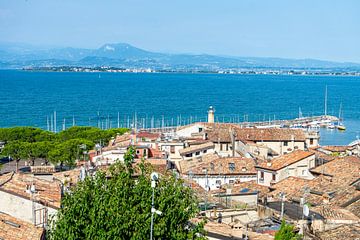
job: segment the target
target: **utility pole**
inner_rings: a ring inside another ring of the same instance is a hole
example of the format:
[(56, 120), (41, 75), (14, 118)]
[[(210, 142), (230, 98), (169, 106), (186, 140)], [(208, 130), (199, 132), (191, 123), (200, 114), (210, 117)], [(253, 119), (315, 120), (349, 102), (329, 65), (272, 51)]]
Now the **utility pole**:
[(159, 216), (162, 215), (162, 212), (158, 210), (155, 209), (154, 204), (154, 191), (156, 186), (157, 180), (158, 182), (159, 177), (158, 173), (154, 172), (152, 173), (151, 174), (151, 179), (152, 195), (151, 212), (151, 223), (150, 240), (154, 239), (153, 238), (153, 233), (154, 217), (154, 213), (158, 214)]

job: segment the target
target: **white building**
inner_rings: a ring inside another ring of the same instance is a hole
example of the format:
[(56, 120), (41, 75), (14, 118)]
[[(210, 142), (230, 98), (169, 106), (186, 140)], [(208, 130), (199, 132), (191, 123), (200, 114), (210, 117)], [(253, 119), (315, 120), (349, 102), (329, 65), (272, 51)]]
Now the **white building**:
[(308, 179), (314, 179), (313, 175), (310, 173), (309, 169), (315, 167), (315, 154), (311, 152), (299, 150), (295, 151), (262, 163), (256, 166), (257, 174), (257, 183), (265, 186), (269, 186), (291, 176), (303, 178)]
[[(226, 184), (233, 184), (236, 182), (244, 182), (254, 180), (256, 180), (256, 176), (255, 163), (253, 159), (239, 157), (231, 158), (225, 158), (217, 157), (212, 159), (206, 160), (208, 159), (200, 160), (195, 159), (189, 160), (184, 160), (180, 162), (180, 172), (183, 176), (193, 180), (206, 190), (212, 190), (220, 188), (221, 185)], [(193, 165), (188, 163), (192, 161), (196, 162)]]

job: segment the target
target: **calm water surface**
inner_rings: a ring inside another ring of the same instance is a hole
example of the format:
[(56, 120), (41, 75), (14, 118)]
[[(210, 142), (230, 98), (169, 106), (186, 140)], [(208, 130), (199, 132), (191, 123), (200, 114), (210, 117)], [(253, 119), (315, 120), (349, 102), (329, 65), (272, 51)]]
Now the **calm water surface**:
[(64, 119), (67, 127), (72, 126), (73, 117), (77, 125), (94, 125), (111, 123), (113, 127), (117, 126), (118, 111), (120, 115), (120, 125), (125, 126), (136, 113), (138, 119), (144, 118), (149, 126), (153, 116), (155, 125), (161, 123), (163, 117), (165, 124), (177, 123), (180, 119), (184, 123), (197, 120), (205, 120), (207, 108), (211, 105), (216, 108), (216, 116), (218, 121), (242, 120), (246, 118), (252, 121), (275, 119), (297, 118), (300, 106), (303, 116), (319, 115), (324, 113), (324, 89), (328, 85), (328, 113), (338, 116), (340, 103), (342, 103), (347, 132), (342, 132), (322, 130), (322, 144), (347, 144), (356, 138), (360, 130), (360, 77), (310, 76), (237, 75), (199, 74), (153, 74), (115, 73), (67, 73), (33, 72), (2, 70), (0, 74), (0, 127), (26, 125), (47, 128), (47, 120), (56, 109), (58, 122), (57, 126), (60, 131)]

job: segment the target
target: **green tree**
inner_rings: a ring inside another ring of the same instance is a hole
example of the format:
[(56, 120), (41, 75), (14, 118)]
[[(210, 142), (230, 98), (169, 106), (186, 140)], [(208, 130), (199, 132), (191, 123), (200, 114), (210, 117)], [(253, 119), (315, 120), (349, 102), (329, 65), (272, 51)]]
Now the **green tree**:
[[(85, 139), (71, 139), (69, 140), (55, 144), (48, 153), (48, 157), (50, 161), (54, 164), (60, 164), (61, 169), (64, 164), (65, 164), (69, 166), (74, 166), (77, 159), (80, 159), (83, 151), (87, 151), (93, 148), (94, 147), (94, 143)], [(84, 148), (81, 147), (84, 146)]]
[(276, 232), (275, 236), (275, 240), (299, 240), (302, 238), (301, 235), (298, 234), (294, 232), (294, 226), (286, 224), (284, 220), (283, 220), (280, 227), (279, 231)]
[[(137, 167), (131, 170), (139, 173), (139, 177), (135, 180), (129, 171), (130, 165), (126, 166), (119, 162), (112, 166), (108, 173), (99, 172), (93, 177), (88, 177), (77, 185), (70, 193), (66, 193), (62, 203), (62, 207), (55, 218), (50, 222), (49, 239), (53, 240), (62, 239), (134, 239), (139, 240), (148, 239), (150, 235), (151, 205), (152, 191), (150, 177), (151, 167), (147, 165), (142, 166), (143, 171), (139, 172)], [(161, 177), (155, 190), (155, 209), (162, 211), (162, 216), (154, 215), (154, 239), (206, 239), (201, 236), (204, 232), (202, 223), (194, 227), (188, 221), (196, 215), (198, 210), (196, 200), (191, 189), (184, 186), (183, 181), (170, 174)]]
[(19, 163), (21, 159), (25, 159), (28, 157), (27, 148), (28, 147), (27, 144), (29, 143), (18, 141), (12, 141), (8, 143), (7, 143), (4, 148), (2, 154), (6, 156), (9, 156), (16, 161), (16, 171), (18, 171), (19, 165)]

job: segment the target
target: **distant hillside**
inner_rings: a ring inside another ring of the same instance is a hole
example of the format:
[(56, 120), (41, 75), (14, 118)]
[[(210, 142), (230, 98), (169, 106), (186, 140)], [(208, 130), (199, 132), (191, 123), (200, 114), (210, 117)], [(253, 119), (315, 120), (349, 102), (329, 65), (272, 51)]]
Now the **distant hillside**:
[(360, 64), (354, 63), (346, 63), (327, 61), (312, 59), (294, 59), (272, 58), (248, 57), (219, 56), (203, 54), (168, 54), (152, 52), (141, 49), (125, 43), (118, 43), (114, 44), (105, 44), (97, 49), (69, 48), (41, 48), (23, 44), (0, 44), (0, 68), (14, 68), (54, 66), (71, 66), (94, 67), (104, 66), (130, 68), (143, 68), (183, 70), (189, 69), (206, 70), (266, 68), (267, 69), (351, 69), (360, 70)]

